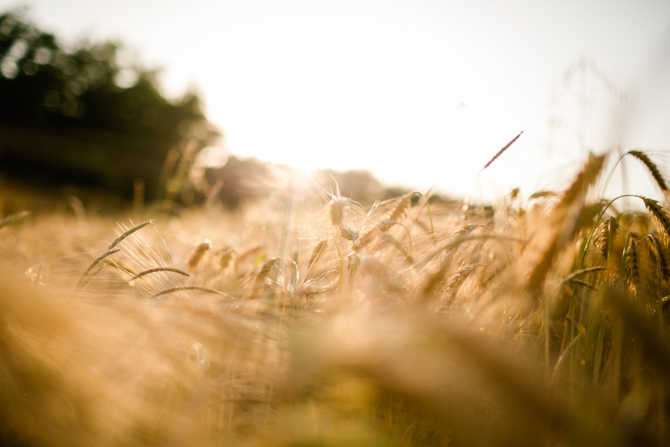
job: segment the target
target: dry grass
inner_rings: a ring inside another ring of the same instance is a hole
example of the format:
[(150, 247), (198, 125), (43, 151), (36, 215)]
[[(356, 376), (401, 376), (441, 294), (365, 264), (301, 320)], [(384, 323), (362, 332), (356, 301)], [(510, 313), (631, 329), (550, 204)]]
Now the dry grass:
[[(473, 206), (464, 220), (461, 209), (428, 207), (429, 199), (410, 194), (367, 208), (337, 194), (315, 208), (296, 210), (297, 202), (277, 198), (230, 214), (210, 207), (182, 212), (178, 218), (144, 209), (138, 226), (126, 217), (16, 215), (1, 221), (0, 242), (3, 264), (0, 274), (0, 445), (61, 446), (239, 445), (244, 446), (344, 445), (455, 446), (581, 445), (602, 446), (668, 445), (670, 437), (667, 409), (670, 402), (670, 347), (668, 325), (670, 215), (666, 204), (641, 196), (647, 212), (614, 213), (611, 205), (587, 200), (605, 159), (593, 156), (564, 193), (536, 195), (524, 205), (518, 199), (496, 207), (492, 218)], [(630, 153), (650, 168), (652, 179), (662, 190), (665, 180), (646, 153)]]

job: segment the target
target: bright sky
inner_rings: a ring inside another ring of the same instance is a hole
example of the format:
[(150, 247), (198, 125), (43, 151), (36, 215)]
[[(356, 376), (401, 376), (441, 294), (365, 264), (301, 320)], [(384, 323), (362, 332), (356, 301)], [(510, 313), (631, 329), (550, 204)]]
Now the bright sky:
[[(499, 196), (520, 185), (529, 193), (570, 177), (566, 170), (577, 167), (589, 149), (600, 152), (620, 143), (624, 149), (670, 150), (670, 8), (668, 0), (506, 0), (282, 0), (113, 0), (0, 0), (0, 8), (28, 4), (34, 24), (72, 43), (77, 38), (121, 39), (130, 50), (127, 56), (147, 66), (164, 66), (162, 83), (173, 96), (193, 86), (204, 98), (209, 119), (223, 129), (230, 152), (306, 168), (369, 169), (384, 182), (414, 186), (423, 190), (431, 186), (459, 196), (476, 189), (478, 195)], [(525, 134), (476, 181), (482, 165), (523, 129)], [(588, 60), (590, 65), (578, 65), (579, 60)]]

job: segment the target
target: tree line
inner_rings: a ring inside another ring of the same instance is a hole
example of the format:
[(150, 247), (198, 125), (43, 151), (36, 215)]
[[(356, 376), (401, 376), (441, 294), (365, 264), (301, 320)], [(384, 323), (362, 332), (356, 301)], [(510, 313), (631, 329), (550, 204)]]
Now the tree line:
[(157, 77), (158, 71), (137, 66), (125, 66), (119, 63), (120, 42), (81, 42), (69, 50), (52, 34), (41, 30), (27, 20), (22, 12), (12, 11), (0, 15), (0, 163), (2, 171), (24, 175), (36, 174), (56, 181), (66, 179), (73, 182), (92, 185), (127, 195), (139, 178), (144, 183), (149, 197), (158, 197), (161, 192), (160, 179), (169, 153), (191, 154), (214, 142), (222, 135), (207, 119), (203, 112), (201, 98), (191, 90), (175, 100), (168, 100), (161, 92)]

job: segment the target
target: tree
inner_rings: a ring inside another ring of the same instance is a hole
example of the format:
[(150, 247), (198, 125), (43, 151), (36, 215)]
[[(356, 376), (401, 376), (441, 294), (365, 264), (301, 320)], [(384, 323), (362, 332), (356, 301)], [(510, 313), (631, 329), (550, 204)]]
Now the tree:
[(155, 70), (120, 66), (117, 60), (120, 44), (115, 42), (81, 43), (71, 51), (64, 49), (54, 35), (41, 31), (24, 19), (20, 12), (0, 14), (0, 159), (5, 169), (19, 170), (24, 176), (31, 173), (57, 180), (67, 178), (78, 183), (91, 184), (126, 195), (130, 193), (134, 181), (138, 178), (144, 179), (149, 197), (159, 196), (158, 184), (168, 152), (182, 151), (188, 144), (191, 153), (214, 143), (221, 134), (207, 120), (202, 110), (200, 97), (192, 91), (175, 101), (169, 101), (161, 94)]

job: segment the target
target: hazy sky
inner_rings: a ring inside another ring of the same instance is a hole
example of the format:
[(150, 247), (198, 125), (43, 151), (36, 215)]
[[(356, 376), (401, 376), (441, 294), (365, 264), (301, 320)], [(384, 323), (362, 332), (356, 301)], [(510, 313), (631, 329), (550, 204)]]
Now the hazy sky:
[(164, 66), (162, 82), (171, 95), (181, 94), (190, 86), (203, 94), (210, 119), (223, 129), (230, 152), (311, 168), (368, 168), (384, 181), (439, 189), (461, 195), (475, 188), (478, 172), (488, 159), (523, 129), (525, 135), (481, 177), (478, 188), (484, 194), (500, 195), (519, 184), (531, 192), (565, 178), (589, 150), (600, 152), (620, 143), (626, 149), (641, 147), (656, 150), (670, 149), (670, 5), (668, 0), (457, 1), (437, 0), (186, 0), (32, 0), (23, 2), (0, 0), (2, 8), (26, 4), (36, 25), (71, 43), (81, 37), (122, 40), (129, 49), (125, 56), (146, 66)]

